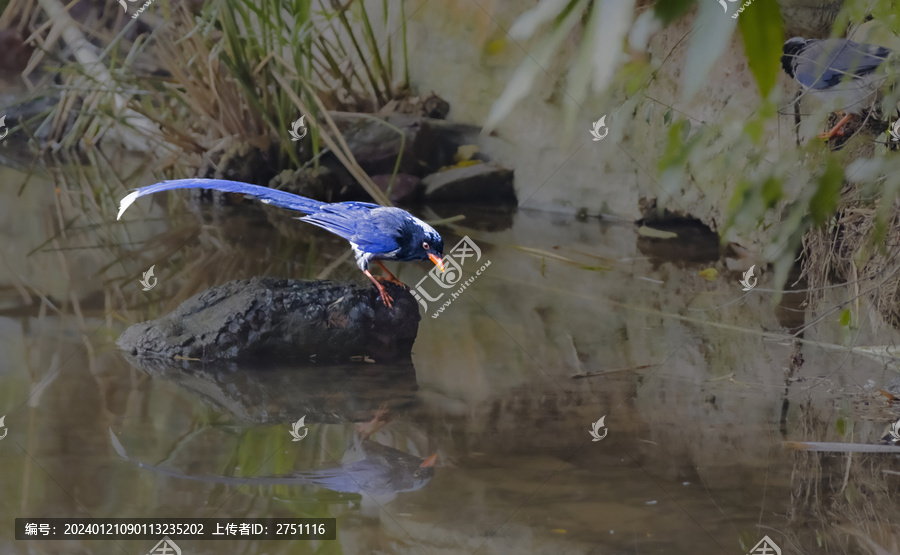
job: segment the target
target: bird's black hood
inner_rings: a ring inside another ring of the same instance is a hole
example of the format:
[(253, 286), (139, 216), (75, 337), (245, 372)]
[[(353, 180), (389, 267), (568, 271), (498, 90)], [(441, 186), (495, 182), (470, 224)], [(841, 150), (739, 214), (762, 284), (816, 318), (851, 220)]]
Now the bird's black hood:
[(783, 54), (781, 58), (781, 65), (786, 74), (792, 78), (795, 77), (794, 69), (795, 59), (797, 55), (806, 45), (808, 41), (799, 37), (795, 37), (785, 42), (783, 46)]

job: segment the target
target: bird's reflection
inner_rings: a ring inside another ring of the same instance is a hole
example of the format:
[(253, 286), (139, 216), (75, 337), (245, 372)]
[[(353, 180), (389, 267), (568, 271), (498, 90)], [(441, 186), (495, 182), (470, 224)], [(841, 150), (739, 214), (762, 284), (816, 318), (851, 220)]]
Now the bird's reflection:
[(268, 485), (313, 485), (342, 493), (354, 493), (370, 495), (383, 504), (391, 501), (398, 493), (415, 491), (425, 486), (433, 477), (437, 454), (422, 458), (381, 444), (356, 434), (351, 444), (344, 453), (338, 466), (321, 469), (299, 471), (279, 476), (260, 476), (244, 477), (213, 475), (191, 475), (168, 468), (148, 464), (128, 455), (121, 443), (111, 429), (110, 434), (112, 446), (119, 456), (144, 468), (169, 476), (203, 482), (253, 486)]
[(423, 458), (374, 441), (370, 437), (414, 403), (416, 388), (415, 371), (411, 363), (388, 365), (363, 364), (292, 366), (272, 364), (249, 367), (245, 364), (196, 365), (188, 361), (174, 362), (127, 357), (135, 365), (154, 376), (172, 381), (198, 397), (207, 404), (241, 422), (255, 424), (291, 423), (304, 414), (306, 423), (356, 423), (338, 465), (322, 468), (296, 471), (284, 475), (243, 477), (209, 474), (195, 475), (171, 468), (149, 464), (128, 455), (118, 438), (111, 432), (111, 442), (119, 456), (144, 468), (169, 476), (203, 482), (257, 486), (288, 485), (313, 485), (337, 492), (363, 495), (363, 507), (388, 504), (399, 493), (419, 490), (433, 478), (437, 454)]

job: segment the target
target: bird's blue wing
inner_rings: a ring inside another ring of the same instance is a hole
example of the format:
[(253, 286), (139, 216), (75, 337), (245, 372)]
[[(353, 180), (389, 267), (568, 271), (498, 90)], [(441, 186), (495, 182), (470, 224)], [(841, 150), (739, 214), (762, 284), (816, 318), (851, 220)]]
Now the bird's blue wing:
[(886, 48), (870, 44), (862, 44), (842, 39), (811, 40), (796, 56), (794, 66), (795, 78), (805, 87), (815, 89), (826, 89), (834, 86), (844, 80), (867, 75), (873, 72), (883, 63), (891, 51)]
[(211, 189), (226, 192), (247, 194), (257, 198), (263, 203), (311, 214), (327, 204), (300, 196), (266, 187), (249, 184), (241, 182), (215, 179), (203, 179), (197, 178), (166, 181), (136, 189), (121, 200), (117, 218), (119, 220), (124, 212), (134, 201), (143, 196), (158, 192), (176, 189)]
[[(345, 202), (323, 206), (319, 211), (299, 219), (325, 229), (348, 240), (361, 250), (373, 254), (378, 254), (392, 252), (399, 248), (397, 241), (402, 223), (398, 221), (393, 209), (385, 208), (376, 204), (356, 202)], [(374, 218), (372, 212), (378, 208)]]

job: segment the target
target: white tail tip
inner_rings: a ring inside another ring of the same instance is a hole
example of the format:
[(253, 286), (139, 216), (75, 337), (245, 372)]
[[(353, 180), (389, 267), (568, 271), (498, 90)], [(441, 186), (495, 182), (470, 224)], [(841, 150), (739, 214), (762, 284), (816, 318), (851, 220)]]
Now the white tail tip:
[(120, 202), (119, 210), (117, 216), (117, 220), (119, 220), (124, 212), (140, 195), (140, 191), (134, 191), (123, 198)]

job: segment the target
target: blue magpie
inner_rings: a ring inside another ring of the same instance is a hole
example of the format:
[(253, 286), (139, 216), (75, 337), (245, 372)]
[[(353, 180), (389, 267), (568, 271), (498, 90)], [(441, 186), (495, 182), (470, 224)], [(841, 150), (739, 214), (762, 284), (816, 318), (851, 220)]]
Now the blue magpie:
[(819, 136), (829, 140), (855, 115), (871, 105), (871, 101), (885, 77), (878, 69), (892, 51), (878, 45), (860, 43), (838, 38), (820, 40), (794, 37), (784, 42), (781, 62), (783, 70), (800, 84), (803, 89), (824, 102), (838, 106), (839, 111), (844, 113), (843, 118), (829, 131)]
[(226, 180), (197, 178), (166, 181), (136, 189), (121, 200), (117, 220), (136, 199), (149, 194), (175, 189), (190, 189), (197, 188), (244, 194), (255, 197), (263, 203), (304, 213), (299, 219), (327, 230), (349, 241), (355, 255), (357, 265), (375, 285), (384, 304), (390, 308), (393, 300), (382, 285), (368, 270), (369, 263), (374, 260), (390, 278), (386, 280), (404, 286), (381, 262), (381, 260), (408, 261), (429, 259), (443, 271), (443, 240), (439, 233), (429, 225), (402, 209), (363, 202), (349, 202), (327, 203), (261, 186)]

